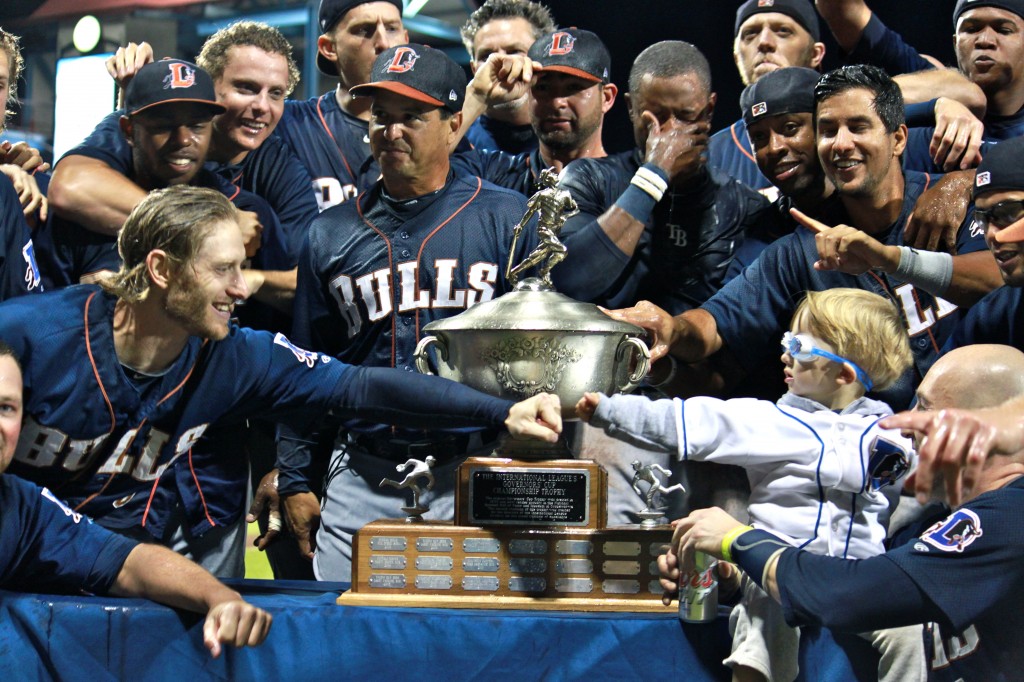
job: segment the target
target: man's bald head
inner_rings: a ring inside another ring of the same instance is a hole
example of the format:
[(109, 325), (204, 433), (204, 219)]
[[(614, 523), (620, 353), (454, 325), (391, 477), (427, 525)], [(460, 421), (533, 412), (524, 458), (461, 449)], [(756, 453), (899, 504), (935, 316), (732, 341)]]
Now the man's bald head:
[(1010, 346), (987, 344), (961, 347), (946, 354), (933, 365), (918, 388), (917, 394), (920, 409), (943, 409), (947, 408), (976, 409), (993, 407), (1024, 394), (1024, 352)]

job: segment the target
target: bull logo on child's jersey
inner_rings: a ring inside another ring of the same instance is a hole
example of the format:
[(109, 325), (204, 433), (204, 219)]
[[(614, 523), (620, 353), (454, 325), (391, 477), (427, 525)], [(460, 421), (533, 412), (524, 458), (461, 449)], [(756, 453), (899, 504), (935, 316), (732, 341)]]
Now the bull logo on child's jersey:
[(944, 520), (930, 527), (921, 537), (924, 542), (944, 552), (961, 552), (983, 534), (980, 520), (976, 513), (969, 509), (959, 509)]
[(404, 73), (413, 70), (415, 62), (419, 59), (418, 53), (412, 48), (404, 46), (397, 48), (393, 58), (386, 68), (386, 71), (392, 73)]
[(897, 481), (909, 470), (910, 464), (906, 450), (898, 445), (878, 435), (872, 442), (869, 448), (868, 477), (871, 490), (878, 490)]
[(163, 88), (168, 89), (187, 88), (192, 87), (195, 83), (195, 70), (186, 64), (176, 62), (168, 64), (169, 72), (163, 79)]
[(548, 56), (563, 55), (571, 53), (573, 49), (576, 38), (569, 33), (565, 32), (558, 32), (552, 35), (551, 42), (547, 50)]

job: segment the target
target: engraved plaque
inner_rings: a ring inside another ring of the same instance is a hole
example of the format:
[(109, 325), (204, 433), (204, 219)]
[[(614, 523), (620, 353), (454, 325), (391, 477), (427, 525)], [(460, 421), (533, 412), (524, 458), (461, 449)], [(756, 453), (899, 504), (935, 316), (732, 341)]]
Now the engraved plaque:
[(558, 592), (569, 593), (590, 593), (593, 589), (593, 584), (591, 579), (587, 578), (561, 578), (556, 580), (555, 587)]
[(465, 571), (472, 572), (497, 572), (499, 568), (499, 562), (497, 558), (493, 557), (468, 557), (463, 559), (462, 566)]
[(454, 544), (452, 538), (428, 537), (421, 537), (416, 539), (416, 550), (423, 552), (448, 552), (452, 551)]
[(664, 590), (661, 586), (659, 580), (653, 580), (648, 583), (648, 589), (649, 593), (658, 595), (663, 594)]
[(556, 552), (559, 554), (579, 554), (590, 555), (593, 549), (593, 543), (586, 540), (561, 540), (556, 543)]
[(465, 576), (462, 581), (462, 589), (469, 591), (497, 591), (499, 585), (499, 581), (497, 577), (483, 576)]
[(583, 469), (571, 469), (519, 467), (514, 469), (482, 468), (472, 470), (469, 491), (469, 520), (471, 524), (499, 524), (546, 526), (586, 526), (589, 522), (590, 471)]
[(667, 552), (668, 544), (664, 542), (657, 542), (649, 544), (649, 555), (656, 557)]
[(450, 590), (452, 587), (452, 578), (447, 575), (418, 575), (415, 580), (415, 588), (423, 590)]
[(610, 541), (605, 541), (603, 545), (604, 554), (608, 556), (639, 556), (641, 552), (641, 547), (640, 543), (634, 542)]
[(511, 577), (509, 584), (509, 590), (521, 592), (543, 592), (546, 588), (546, 580), (541, 577)]
[(542, 555), (546, 553), (547, 549), (547, 542), (543, 540), (532, 540), (514, 539), (509, 542), (509, 552), (512, 554), (523, 554)]
[(640, 572), (640, 563), (635, 561), (627, 561), (609, 560), (602, 563), (602, 569), (605, 575), (638, 575)]
[(509, 562), (510, 571), (514, 573), (544, 573), (547, 563), (544, 559), (536, 558), (511, 558)]
[(659, 575), (659, 571), (658, 566), (656, 560), (650, 562), (649, 567), (649, 574), (655, 576)]
[(555, 567), (557, 572), (562, 573), (575, 573), (590, 574), (593, 570), (593, 562), (588, 559), (564, 559), (556, 561)]
[(404, 556), (396, 555), (372, 555), (370, 558), (370, 569), (398, 570), (404, 570), (406, 567), (406, 560)]
[(640, 592), (640, 581), (623, 579), (617, 579), (615, 580), (605, 580), (602, 584), (602, 591), (607, 594), (636, 594)]
[(404, 575), (394, 574), (371, 574), (369, 578), (369, 586), (377, 588), (391, 588), (398, 589), (405, 588), (406, 584), (406, 579)]
[(450, 571), (453, 567), (453, 559), (449, 556), (422, 556), (416, 558), (416, 567), (418, 570), (431, 571)]
[(370, 549), (384, 551), (405, 551), (407, 544), (406, 539), (402, 537), (386, 536), (375, 536), (370, 538)]
[(495, 538), (467, 538), (463, 540), (463, 551), (467, 553), (496, 553), (500, 550), (501, 544), (499, 540)]

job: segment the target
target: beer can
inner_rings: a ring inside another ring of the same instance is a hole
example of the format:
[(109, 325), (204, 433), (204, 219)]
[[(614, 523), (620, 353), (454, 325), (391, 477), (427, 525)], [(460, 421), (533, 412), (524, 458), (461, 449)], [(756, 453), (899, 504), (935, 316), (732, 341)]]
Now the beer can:
[(714, 621), (717, 616), (718, 606), (718, 583), (713, 572), (714, 567), (717, 563), (717, 559), (701, 552), (697, 552), (695, 556), (696, 568), (685, 580), (681, 579), (679, 593), (679, 617), (682, 621), (692, 623), (705, 623)]

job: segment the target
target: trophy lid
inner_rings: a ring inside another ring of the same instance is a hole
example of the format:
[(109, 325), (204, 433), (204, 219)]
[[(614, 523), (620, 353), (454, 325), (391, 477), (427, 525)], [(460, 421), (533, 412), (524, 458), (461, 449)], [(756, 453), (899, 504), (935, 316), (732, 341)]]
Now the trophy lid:
[(549, 331), (596, 333), (612, 333), (639, 336), (645, 332), (641, 327), (616, 320), (601, 312), (597, 305), (577, 301), (553, 290), (536, 278), (527, 278), (520, 282), (513, 291), (487, 302), (477, 304), (455, 316), (431, 322), (424, 327), (424, 332), (486, 330)]

